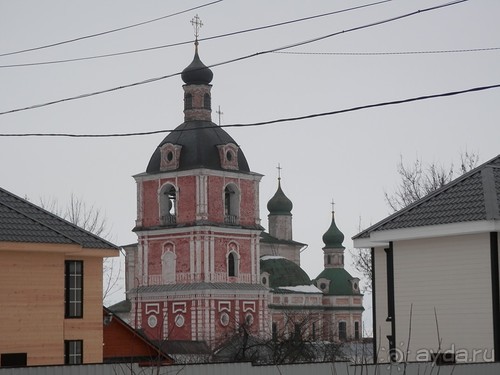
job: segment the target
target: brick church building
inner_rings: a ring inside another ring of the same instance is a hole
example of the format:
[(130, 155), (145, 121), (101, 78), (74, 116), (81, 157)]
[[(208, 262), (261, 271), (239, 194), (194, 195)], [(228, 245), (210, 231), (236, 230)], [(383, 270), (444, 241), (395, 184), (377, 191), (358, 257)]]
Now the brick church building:
[(204, 341), (213, 349), (244, 327), (254, 336), (267, 337), (282, 332), (287, 335), (296, 332), (299, 320), (301, 333), (317, 340), (347, 340), (361, 337), (362, 299), (358, 279), (351, 276), (344, 268), (342, 234), (336, 226), (333, 214), (330, 227), (323, 237), (324, 270), (313, 281), (300, 267), (300, 252), (306, 245), (292, 239), (292, 203), (283, 192), (279, 178), (277, 192), (268, 202), (269, 233), (262, 228), (259, 210), (259, 185), (262, 175), (251, 171), (245, 155), (234, 139), (211, 119), (211, 83), (214, 73), (200, 61), (196, 41), (194, 59), (182, 72), (185, 120), (161, 142), (154, 151), (144, 173), (134, 176), (137, 184), (137, 217), (134, 231), (138, 237), (138, 243), (124, 247), (126, 252), (126, 300), (110, 308), (152, 339)]

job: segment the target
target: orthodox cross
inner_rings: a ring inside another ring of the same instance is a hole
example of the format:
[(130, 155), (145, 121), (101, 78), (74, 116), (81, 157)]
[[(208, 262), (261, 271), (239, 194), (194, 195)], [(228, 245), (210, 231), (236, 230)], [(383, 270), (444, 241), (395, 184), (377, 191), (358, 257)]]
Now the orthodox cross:
[(221, 115), (223, 115), (223, 113), (220, 108), (220, 106), (218, 106), (218, 110), (216, 112), (218, 115), (219, 123), (219, 127), (221, 124)]
[(203, 24), (201, 20), (197, 14), (196, 14), (192, 20), (190, 21), (194, 29), (194, 33), (196, 44), (198, 41), (199, 31)]
[(281, 168), (279, 162), (277, 167), (278, 171), (278, 180), (282, 179), (281, 178), (281, 172), (282, 166)]

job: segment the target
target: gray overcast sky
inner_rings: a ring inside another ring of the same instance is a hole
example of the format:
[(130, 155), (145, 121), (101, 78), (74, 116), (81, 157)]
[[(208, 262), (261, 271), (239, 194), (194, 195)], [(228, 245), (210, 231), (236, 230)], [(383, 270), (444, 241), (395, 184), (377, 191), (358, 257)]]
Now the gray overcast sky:
[[(323, 268), (322, 236), (330, 224), (331, 199), (335, 199), (336, 222), (346, 236), (345, 247), (352, 248), (351, 237), (358, 232), (359, 218), (365, 227), (385, 217), (389, 212), (383, 198), (384, 190), (391, 191), (399, 180), (395, 169), (401, 154), (409, 163), (417, 158), (446, 165), (458, 162), (460, 153), (466, 150), (480, 154), (480, 163), (500, 154), (500, 89), (293, 122), (228, 130), (243, 149), (252, 171), (264, 174), (260, 191), (262, 224), (267, 227), (267, 202), (276, 191), (277, 163), (282, 164), (282, 188), (293, 202), (294, 239), (310, 244), (302, 256), (303, 268), (314, 278)], [(500, 50), (481, 52), (368, 56), (272, 53), (213, 68), (213, 108), (222, 107), (222, 124), (247, 123), (325, 112), (363, 105), (500, 83)], [(0, 138), (3, 188), (38, 203), (40, 197), (57, 198), (64, 206), (72, 193), (105, 211), (112, 228), (111, 241), (121, 245), (136, 241), (132, 230), (136, 213), (136, 193), (133, 175), (144, 171), (153, 151), (166, 134), (139, 137), (98, 139), (40, 138)], [(197, 12), (203, 22), (201, 38), (367, 4), (369, 0), (308, 1), (226, 0), (211, 6), (128, 30), (34, 52), (0, 57), (0, 65), (37, 62), (111, 53), (191, 40), (194, 32), (189, 21)], [(66, 103), (0, 116), (1, 133), (59, 132), (76, 133), (119, 133), (171, 129), (183, 122), (182, 81), (179, 77)], [(496, 0), (471, 0), (464, 3), (424, 13), (390, 23), (340, 35), (289, 50), (299, 52), (392, 52), (449, 50), (500, 47), (500, 2)], [(0, 68), (0, 112), (179, 72), (193, 60), (193, 44), (113, 58), (32, 67)], [(125, 26), (205, 4), (201, 1), (26, 1), (0, 1), (0, 53), (43, 45)], [(447, 2), (435, 0), (395, 0), (380, 5), (257, 32), (200, 42), (201, 61), (209, 65), (383, 20)]]

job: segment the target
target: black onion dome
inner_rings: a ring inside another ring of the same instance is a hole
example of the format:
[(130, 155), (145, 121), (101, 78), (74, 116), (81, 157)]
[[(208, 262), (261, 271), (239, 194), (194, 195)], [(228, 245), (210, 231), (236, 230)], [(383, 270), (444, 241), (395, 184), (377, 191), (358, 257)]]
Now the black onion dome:
[(335, 221), (334, 214), (332, 211), (332, 219), (331, 224), (327, 231), (328, 232), (325, 232), (322, 238), (326, 248), (345, 248), (342, 244), (344, 239), (344, 236), (342, 232), (337, 228)]
[[(146, 173), (156, 173), (160, 172), (161, 153), (160, 148), (163, 144), (170, 143), (182, 146), (180, 154), (179, 167), (176, 171), (183, 170), (188, 170), (198, 168), (204, 168), (218, 170), (224, 170), (221, 166), (218, 146), (230, 143), (237, 144), (231, 136), (224, 130), (212, 122), (208, 121), (188, 121), (180, 125), (163, 140), (153, 154), (146, 169)], [(238, 150), (238, 171), (243, 172), (250, 172), (247, 161), (241, 149)]]
[(190, 65), (185, 68), (182, 72), (181, 77), (185, 84), (210, 84), (213, 78), (213, 72), (206, 66), (202, 62), (199, 57), (197, 47), (195, 53), (193, 60)]
[(268, 211), (272, 215), (291, 215), (291, 211), (293, 207), (293, 203), (284, 193), (281, 188), (280, 181), (278, 181), (278, 188), (276, 192), (272, 198), (268, 201), (267, 206)]

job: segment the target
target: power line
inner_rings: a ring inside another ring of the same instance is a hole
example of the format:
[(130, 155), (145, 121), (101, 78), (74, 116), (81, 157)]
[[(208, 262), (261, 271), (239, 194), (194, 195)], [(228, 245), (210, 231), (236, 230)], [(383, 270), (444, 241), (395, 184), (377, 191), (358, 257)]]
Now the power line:
[[(295, 47), (304, 45), (346, 33), (380, 25), (430, 11), (454, 5), (465, 2), (470, 0), (457, 0), (448, 3), (408, 13), (387, 19), (329, 34), (304, 41), (272, 49), (251, 54), (210, 65), (208, 67), (215, 67), (224, 65), (275, 52)], [(154, 82), (173, 77), (182, 73), (178, 72), (172, 74), (156, 77), (133, 83), (89, 93), (81, 94), (76, 96), (59, 99), (48, 102), (0, 112), (0, 115), (4, 115), (48, 106), (64, 102), (75, 100), (107, 93)]]
[[(11, 68), (35, 66), (56, 64), (81, 61), (104, 58), (114, 57), (150, 51), (161, 49), (174, 47), (193, 43), (193, 39), (188, 41), (185, 41), (162, 45), (126, 51), (84, 57), (37, 62), (0, 65), (0, 68)], [(392, 1), (393, 0), (385, 0), (354, 7), (344, 9), (296, 19), (268, 25), (251, 28), (243, 30), (198, 39), (200, 41), (205, 41), (217, 39), (241, 34), (258, 31), (305, 21), (341, 13), (360, 9)]]
[(383, 52), (311, 52), (289, 51), (275, 51), (274, 53), (282, 54), (299, 55), (333, 55), (340, 56), (344, 55), (351, 56), (368, 56), (391, 55), (403, 55), (426, 54), (438, 54), (459, 53), (476, 52), (489, 51), (500, 50), (500, 47), (489, 47), (487, 48), (473, 48), (465, 49), (443, 50), (416, 51), (405, 51)]
[(200, 6), (195, 7), (164, 16), (149, 20), (126, 26), (106, 31), (88, 35), (67, 40), (36, 47), (21, 50), (0, 54), (0, 58), (1, 57), (19, 54), (53, 47), (74, 42), (96, 37), (101, 36), (120, 31), (140, 26), (185, 13), (198, 9), (221, 2), (222, 0), (216, 0), (209, 3), (204, 4)]
[[(389, 106), (438, 98), (454, 96), (463, 94), (483, 91), (500, 88), (500, 84), (476, 87), (462, 90), (422, 96), (384, 102), (369, 104), (348, 108), (326, 112), (318, 113), (295, 117), (284, 118), (252, 123), (242, 123), (223, 125), (218, 125), (208, 126), (207, 128), (251, 127), (304, 120), (320, 117), (330, 116), (373, 108)], [(144, 132), (103, 134), (81, 134), (59, 133), (30, 133), (0, 134), (0, 137), (60, 137), (83, 138), (102, 138), (125, 137), (151, 135), (156, 134), (183, 131), (195, 131), (196, 129), (172, 129), (168, 130), (160, 130)]]

